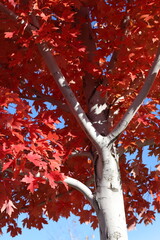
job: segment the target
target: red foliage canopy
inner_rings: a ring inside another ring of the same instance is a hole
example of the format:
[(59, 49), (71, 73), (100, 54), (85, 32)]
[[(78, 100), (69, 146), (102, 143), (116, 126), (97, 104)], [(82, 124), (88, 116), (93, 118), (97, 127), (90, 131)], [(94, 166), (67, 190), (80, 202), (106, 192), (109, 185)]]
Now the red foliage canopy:
[[(66, 176), (74, 177), (93, 189), (93, 167), (88, 153), (92, 144), (83, 131), (78, 125), (65, 100), (49, 71), (43, 58), (40, 53), (40, 44), (45, 44), (54, 56), (61, 70), (85, 112), (87, 113), (89, 108), (88, 102), (91, 94), (88, 90), (89, 85), (104, 98), (108, 108), (106, 128), (109, 132), (115, 127), (139, 92), (142, 86), (154, 59), (159, 42), (160, 2), (156, 0), (118, 0), (101, 0), (97, 1), (81, 0), (2, 0), (0, 4), (0, 43), (1, 47), (0, 66), (0, 178), (0, 226), (2, 227), (8, 224), (8, 230), (13, 237), (22, 231), (17, 225), (16, 219), (20, 213), (28, 213), (28, 218), (23, 219), (23, 225), (29, 228), (34, 227), (41, 229), (43, 224), (47, 223), (43, 214), (56, 221), (60, 216), (67, 217), (72, 213), (80, 217), (81, 222), (90, 221), (93, 227), (97, 227), (97, 221), (92, 210), (84, 210), (84, 206), (88, 203), (81, 193), (67, 186), (63, 181)], [(128, 226), (138, 221), (148, 223), (154, 219), (155, 211), (160, 211), (160, 192), (159, 169), (151, 172), (142, 161), (142, 148), (148, 145), (148, 154), (157, 156), (159, 152), (159, 129), (158, 107), (160, 96), (160, 85), (158, 76), (147, 98), (126, 129), (116, 141), (121, 161), (121, 171)], [(132, 161), (128, 161), (126, 155), (135, 153)], [(152, 205), (147, 199), (145, 194), (150, 194), (152, 198)]]

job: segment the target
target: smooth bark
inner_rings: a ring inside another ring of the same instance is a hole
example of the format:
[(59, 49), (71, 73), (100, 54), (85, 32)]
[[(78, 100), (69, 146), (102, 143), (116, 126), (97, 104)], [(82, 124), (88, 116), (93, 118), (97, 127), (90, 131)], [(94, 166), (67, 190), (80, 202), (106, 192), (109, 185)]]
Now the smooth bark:
[(106, 147), (102, 147), (102, 151), (100, 156), (103, 166), (101, 178), (97, 185), (96, 196), (96, 201), (98, 202), (99, 210), (97, 214), (99, 220), (100, 236), (101, 240), (128, 240), (125, 214), (123, 196), (122, 188), (121, 183), (120, 171), (119, 170), (118, 155), (113, 154), (113, 149)]
[(94, 207), (94, 198), (91, 190), (84, 184), (76, 179), (69, 177), (67, 177), (64, 181), (70, 186), (76, 189), (82, 193), (88, 200), (93, 207)]

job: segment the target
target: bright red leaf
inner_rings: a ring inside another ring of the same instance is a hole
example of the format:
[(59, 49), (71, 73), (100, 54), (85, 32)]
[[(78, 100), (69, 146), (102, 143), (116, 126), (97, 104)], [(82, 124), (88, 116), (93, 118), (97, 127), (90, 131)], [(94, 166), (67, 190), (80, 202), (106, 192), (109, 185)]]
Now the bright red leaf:
[(12, 211), (13, 213), (15, 208), (16, 208), (11, 200), (8, 200), (7, 202), (7, 199), (1, 208), (1, 212), (6, 211), (6, 212), (11, 218), (12, 213)]
[(14, 32), (5, 32), (4, 35), (5, 33), (5, 38), (12, 38), (14, 34)]

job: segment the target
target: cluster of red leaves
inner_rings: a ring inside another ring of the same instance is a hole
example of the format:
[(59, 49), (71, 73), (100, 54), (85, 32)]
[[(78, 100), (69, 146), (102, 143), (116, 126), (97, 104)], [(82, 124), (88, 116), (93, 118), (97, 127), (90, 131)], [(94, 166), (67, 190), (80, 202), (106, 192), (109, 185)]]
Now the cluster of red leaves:
[[(0, 219), (0, 226), (2, 227), (8, 224), (8, 231), (14, 236), (21, 232), (15, 220), (21, 212), (27, 212), (29, 217), (23, 220), (24, 226), (41, 228), (46, 221), (43, 217), (43, 213), (57, 222), (59, 216), (68, 217), (71, 211), (80, 217), (81, 222), (90, 221), (95, 228), (98, 222), (92, 214), (94, 210), (85, 211), (84, 207), (87, 202), (79, 192), (69, 189), (68, 194), (65, 187), (58, 183), (64, 180), (63, 173), (75, 177), (85, 183), (89, 181), (93, 174), (92, 166), (87, 157), (67, 157), (74, 151), (87, 151), (90, 144), (67, 107), (65, 101), (49, 73), (38, 51), (37, 43), (46, 42), (54, 55), (58, 64), (84, 109), (88, 108), (84, 92), (83, 76), (87, 73), (100, 84), (107, 77), (107, 85), (99, 85), (98, 89), (106, 98), (106, 102), (110, 108), (111, 130), (120, 119), (139, 91), (152, 63), (159, 39), (160, 7), (159, 1), (155, 0), (119, 1), (111, 0), (107, 1), (101, 0), (97, 1), (81, 0), (44, 0), (7, 0), (1, 1), (19, 16), (16, 22), (4, 12), (0, 11), (1, 24), (0, 29), (0, 46), (2, 44), (0, 60), (0, 107), (0, 161), (1, 166), (0, 181), (0, 206), (1, 210)], [(154, 219), (154, 213), (149, 210), (150, 205), (144, 198), (147, 193), (153, 196), (153, 205), (157, 211), (160, 211), (159, 172), (148, 172), (147, 167), (136, 160), (132, 163), (125, 161), (124, 154), (121, 167), (128, 224), (137, 222), (136, 213), (147, 223)], [(121, 136), (117, 142), (127, 153), (134, 153), (137, 148), (137, 140), (142, 146), (146, 139), (154, 142), (149, 148), (150, 155), (158, 155), (158, 147), (159, 139), (158, 132), (159, 120), (157, 116), (160, 87), (158, 77), (149, 95), (148, 103), (142, 106), (127, 129)], [(91, 61), (88, 56), (89, 46), (85, 46), (80, 39), (81, 28), (86, 21), (85, 16), (78, 16), (77, 11), (86, 6), (89, 10), (92, 29), (92, 37), (95, 42), (96, 48)], [(56, 127), (61, 116), (65, 122), (63, 129)], [(109, 65), (113, 55), (115, 51), (114, 67)], [(33, 26), (33, 31), (27, 31), (28, 23)], [(49, 110), (51, 104), (58, 107)], [(39, 23), (35, 21), (33, 16), (37, 16)], [(29, 103), (21, 99), (30, 99)], [(35, 107), (36, 114), (31, 113)]]
[[(34, 206), (33, 202), (35, 201), (37, 210), (37, 203), (39, 206), (45, 201), (50, 201), (49, 196), (47, 192), (55, 197), (56, 191), (52, 193), (52, 189), (56, 189), (58, 184), (63, 182), (64, 176), (60, 171), (60, 167), (62, 164), (63, 149), (55, 132), (56, 128), (55, 124), (56, 120), (52, 119), (53, 115), (50, 111), (45, 112), (45, 121), (41, 115), (41, 120), (34, 121), (31, 116), (30, 107), (27, 102), (20, 99), (17, 94), (12, 93), (5, 88), (1, 88), (0, 91), (1, 96), (0, 113), (0, 166), (1, 170), (0, 177), (1, 194), (0, 192), (1, 220), (2, 218), (1, 226), (5, 226), (6, 222), (13, 223), (15, 217), (19, 216), (19, 212), (25, 212), (25, 208), (29, 208), (33, 215), (38, 216), (42, 211), (33, 211)], [(11, 225), (8, 229), (11, 233), (12, 236), (16, 235), (17, 228), (13, 228), (12, 230)], [(41, 221), (34, 226), (38, 226), (41, 225)], [(39, 216), (39, 218), (44, 222), (43, 218)], [(45, 192), (43, 195), (44, 189), (45, 185)]]
[(155, 210), (160, 213), (160, 202), (158, 198), (159, 194), (160, 182), (160, 175), (159, 171), (150, 171), (146, 164), (142, 163), (141, 159), (138, 159), (138, 153), (136, 158), (132, 160), (126, 161), (124, 155), (121, 161), (120, 165), (122, 174), (122, 179), (124, 195), (125, 205), (128, 228), (133, 229), (138, 221), (139, 224), (143, 221), (146, 224), (152, 223), (155, 219)]

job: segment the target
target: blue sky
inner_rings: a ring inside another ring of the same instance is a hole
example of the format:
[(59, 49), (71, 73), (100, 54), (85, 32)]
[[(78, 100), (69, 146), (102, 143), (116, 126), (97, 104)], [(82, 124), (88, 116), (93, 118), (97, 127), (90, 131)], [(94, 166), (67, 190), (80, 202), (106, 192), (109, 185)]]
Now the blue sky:
[[(58, 223), (51, 221), (50, 221), (48, 225), (45, 225), (43, 229), (39, 231), (40, 230), (34, 229), (23, 229), (23, 234), (13, 238), (8, 234), (4, 233), (0, 238), (2, 240), (36, 240), (34, 239), (43, 240), (95, 240), (93, 239), (98, 240), (99, 238), (99, 233), (97, 228), (94, 232), (89, 225), (85, 224), (81, 224), (78, 222), (78, 218), (74, 216), (72, 216), (68, 219), (61, 218)], [(153, 224), (146, 226), (142, 224), (137, 226), (136, 229), (129, 232), (129, 240), (159, 240), (160, 238), (160, 214), (157, 215), (157, 219)], [(17, 220), (20, 224), (21, 219)]]

